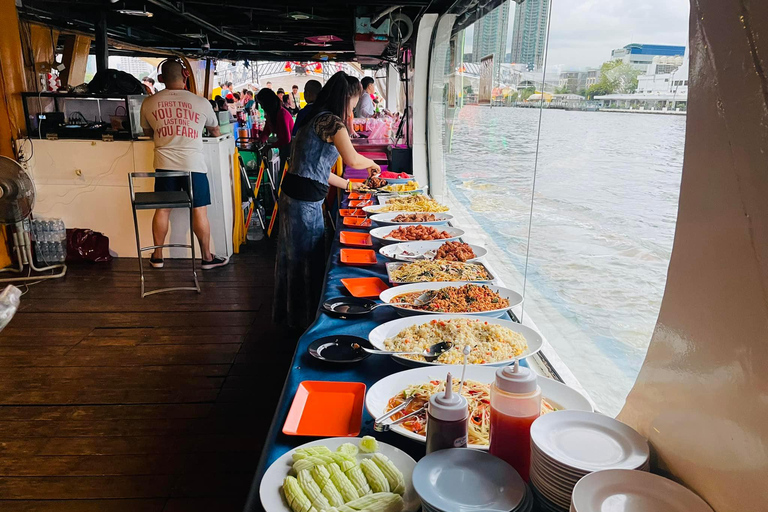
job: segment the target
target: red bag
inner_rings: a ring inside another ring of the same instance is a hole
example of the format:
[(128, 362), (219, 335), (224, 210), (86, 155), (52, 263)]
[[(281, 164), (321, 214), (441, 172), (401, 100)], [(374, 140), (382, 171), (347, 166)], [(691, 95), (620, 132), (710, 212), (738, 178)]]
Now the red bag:
[(101, 233), (88, 229), (67, 229), (67, 251), (66, 262), (70, 263), (75, 262), (87, 261), (94, 262), (110, 262), (112, 259), (109, 249), (109, 238)]

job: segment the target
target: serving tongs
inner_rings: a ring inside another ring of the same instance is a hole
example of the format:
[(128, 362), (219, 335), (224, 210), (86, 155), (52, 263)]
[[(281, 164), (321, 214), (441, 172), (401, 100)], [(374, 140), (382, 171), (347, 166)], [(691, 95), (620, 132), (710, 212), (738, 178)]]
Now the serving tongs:
[(390, 430), (394, 426), (398, 425), (406, 420), (419, 415), (426, 411), (428, 404), (427, 402), (420, 408), (398, 419), (388, 423), (382, 423), (387, 419), (408, 407), (414, 398), (410, 397), (409, 399), (380, 417), (375, 419), (373, 427), (374, 431), (379, 432), (385, 432)]

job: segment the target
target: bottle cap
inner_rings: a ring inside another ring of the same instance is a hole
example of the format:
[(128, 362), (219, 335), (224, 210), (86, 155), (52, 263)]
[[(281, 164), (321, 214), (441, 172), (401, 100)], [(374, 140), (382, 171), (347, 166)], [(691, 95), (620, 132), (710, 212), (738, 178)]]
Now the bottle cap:
[(522, 394), (526, 394), (534, 392), (537, 388), (537, 375), (529, 368), (519, 366), (519, 362), (516, 358), (514, 363), (508, 366), (503, 367), (496, 371), (495, 386), (501, 390), (509, 393)]
[(453, 392), (452, 385), (452, 375), (448, 373), (446, 381), (446, 387), (444, 392), (440, 392), (433, 394), (430, 398), (429, 409), (429, 414), (436, 419), (446, 421), (457, 421), (468, 417), (469, 413), (468, 406), (466, 398), (459, 394)]

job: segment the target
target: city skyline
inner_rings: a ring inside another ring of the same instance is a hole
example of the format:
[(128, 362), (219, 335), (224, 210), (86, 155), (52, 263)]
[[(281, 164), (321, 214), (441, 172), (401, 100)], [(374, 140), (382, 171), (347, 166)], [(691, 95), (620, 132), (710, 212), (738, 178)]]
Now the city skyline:
[(537, 69), (542, 67), (545, 53), (547, 27), (549, 20), (549, 10), (550, 0), (527, 0), (521, 4), (516, 4), (512, 33), (512, 40), (510, 50), (510, 56), (511, 62), (525, 64)]
[(510, 2), (508, 1), (491, 11), (482, 18), (476, 22), (473, 37), (473, 62), (479, 62), (483, 58), (492, 54), (494, 55), (494, 76), (497, 76), (500, 63), (504, 61), (507, 47), (507, 36), (509, 24), (509, 18)]
[[(610, 59), (612, 50), (633, 43), (688, 46), (688, 27), (689, 5), (688, 0), (648, 0), (641, 4), (628, 0), (613, 0), (609, 3), (590, 0), (551, 0), (550, 38), (547, 60), (549, 66), (561, 66), (571, 68), (596, 68)], [(473, 35), (473, 25), (466, 30), (464, 53), (472, 53)], [(505, 55), (511, 51), (513, 16), (509, 16), (510, 24)]]

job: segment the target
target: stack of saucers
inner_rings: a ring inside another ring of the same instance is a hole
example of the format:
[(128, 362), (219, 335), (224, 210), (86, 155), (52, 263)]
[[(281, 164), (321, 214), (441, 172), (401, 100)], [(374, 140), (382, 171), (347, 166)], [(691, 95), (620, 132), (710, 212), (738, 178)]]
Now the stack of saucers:
[(616, 420), (597, 413), (571, 410), (565, 410), (544, 415), (533, 422), (531, 429), (531, 451), (530, 484), (541, 510), (547, 512), (569, 512), (574, 486), (584, 476), (593, 472), (610, 469), (624, 469), (649, 471), (649, 446), (647, 440), (630, 427)]
[(486, 452), (463, 448), (438, 451), (428, 455), (419, 461), (414, 470), (412, 479), (414, 488), (421, 500), (424, 512), (531, 512), (534, 504), (534, 498), (529, 488), (512, 466)]
[(685, 487), (661, 476), (645, 472), (619, 469), (594, 472), (582, 478), (574, 488), (570, 512), (589, 512), (607, 510), (614, 512), (712, 512), (712, 508), (701, 498)]

